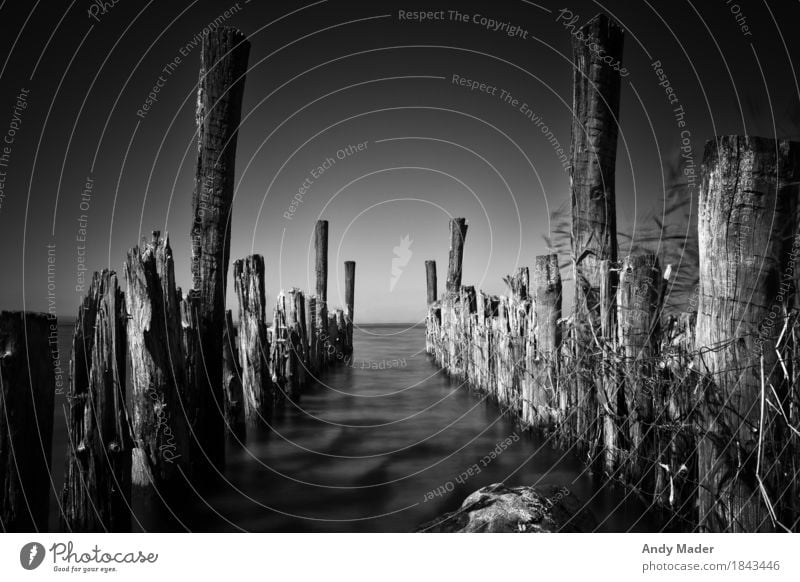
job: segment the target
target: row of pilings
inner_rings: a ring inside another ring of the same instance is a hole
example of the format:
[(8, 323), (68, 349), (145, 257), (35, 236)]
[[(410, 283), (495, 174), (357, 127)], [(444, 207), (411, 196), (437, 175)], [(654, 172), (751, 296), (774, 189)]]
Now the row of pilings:
[[(614, 176), (619, 118), (620, 74), (600, 59), (600, 54), (622, 60), (623, 32), (611, 19), (599, 14), (574, 37), (573, 115), (571, 157), (571, 263), (574, 280), (574, 309), (563, 318), (558, 256), (537, 256), (532, 276), (526, 267), (506, 279), (510, 293), (497, 298), (460, 283), (467, 224), (463, 218), (450, 223), (450, 253), (445, 294), (436, 301), (436, 263), (426, 262), (428, 286), (427, 350), (449, 374), (490, 395), (524, 423), (551, 436), (557, 442), (584, 458), (593, 469), (621, 482), (667, 513), (675, 528), (702, 531), (799, 531), (800, 513), (800, 394), (795, 261), (800, 250), (799, 196), (800, 143), (746, 136), (719, 136), (706, 144), (699, 184), (699, 267), (696, 290), (683, 311), (665, 315), (664, 304), (674, 282), (652, 252), (634, 252), (618, 258)], [(695, 180), (693, 165), (686, 175)]]
[[(191, 233), (193, 289), (185, 293), (176, 286), (174, 261), (169, 239), (158, 232), (129, 251), (122, 269), (124, 284), (113, 270), (96, 271), (79, 309), (73, 337), (66, 408), (68, 435), (65, 460), (65, 484), (57, 499), (62, 530), (81, 532), (189, 529), (199, 494), (224, 478), (226, 443), (267, 427), (275, 410), (298, 398), (326, 368), (349, 357), (353, 349), (355, 262), (345, 262), (346, 308), (337, 310), (328, 306), (328, 222), (320, 219), (315, 226), (316, 293), (306, 296), (299, 288), (280, 293), (272, 310), (266, 304), (264, 258), (255, 254), (233, 262), (234, 286), (238, 301), (238, 326), (226, 304), (236, 146), (250, 45), (241, 32), (231, 28), (221, 28), (203, 36), (198, 94), (198, 158)], [(51, 477), (55, 379), (52, 354), (58, 350), (57, 319), (29, 312), (1, 312), (0, 317), (0, 389), (0, 528), (4, 531), (47, 531), (50, 499), (55, 489)]]

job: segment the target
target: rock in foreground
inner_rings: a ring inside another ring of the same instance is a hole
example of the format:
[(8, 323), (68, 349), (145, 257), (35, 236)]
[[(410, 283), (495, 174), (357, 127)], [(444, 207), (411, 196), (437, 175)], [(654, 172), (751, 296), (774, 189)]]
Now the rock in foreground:
[(468, 496), (458, 510), (443, 515), (421, 526), (417, 531), (437, 533), (539, 533), (562, 532), (592, 532), (598, 525), (592, 516), (567, 488), (554, 486), (530, 487), (508, 487), (498, 483), (480, 489)]

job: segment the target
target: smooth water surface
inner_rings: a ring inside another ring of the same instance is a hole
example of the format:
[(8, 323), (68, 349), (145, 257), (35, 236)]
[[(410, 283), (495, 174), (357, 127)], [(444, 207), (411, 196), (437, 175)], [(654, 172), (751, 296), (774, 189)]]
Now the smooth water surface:
[[(457, 508), (468, 494), (481, 487), (501, 481), (509, 485), (553, 484), (567, 486), (600, 522), (599, 531), (651, 531), (660, 529), (645, 513), (642, 504), (618, 486), (602, 486), (578, 458), (525, 431), (485, 397), (447, 378), (424, 352), (424, 327), (376, 326), (356, 329), (354, 361), (332, 369), (296, 403), (289, 403), (259, 435), (249, 435), (247, 444), (229, 439), (226, 482), (193, 501), (191, 529), (209, 531), (305, 531), (406, 532), (444, 512)], [(63, 408), (65, 396), (57, 396), (53, 473), (54, 485), (59, 492), (63, 479), (66, 434)], [(67, 355), (72, 328), (64, 326), (61, 345)], [(493, 459), (489, 455), (503, 441), (512, 443)], [(57, 500), (53, 497), (51, 527), (57, 528)], [(476, 464), (480, 472), (464, 473)]]

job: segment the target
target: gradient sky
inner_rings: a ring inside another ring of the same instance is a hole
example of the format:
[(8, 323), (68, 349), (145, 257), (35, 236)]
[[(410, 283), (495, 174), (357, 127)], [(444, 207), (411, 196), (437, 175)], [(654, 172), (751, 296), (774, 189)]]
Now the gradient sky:
[[(600, 10), (613, 14), (627, 30), (624, 62), (631, 75), (623, 79), (617, 176), (617, 211), (620, 230), (635, 234), (662, 211), (672, 163), (681, 144), (681, 132), (651, 63), (659, 59), (685, 111), (695, 164), (699, 164), (704, 142), (715, 134), (796, 135), (800, 94), (792, 57), (800, 56), (800, 41), (792, 29), (800, 18), (797, 2), (739, 1), (745, 32), (725, 1), (644, 0), (537, 2), (370, 3), (368, 9), (333, 0), (311, 3), (121, 1), (106, 13), (89, 18), (90, 0), (33, 2), (11, 0), (2, 4), (0, 133), (9, 129), (19, 91), (30, 91), (13, 140), (0, 213), (3, 285), (0, 289), (0, 308), (42, 310), (48, 308), (47, 245), (56, 245), (55, 305), (60, 316), (74, 317), (81, 294), (76, 291), (78, 217), (87, 214), (86, 262), (92, 270), (107, 267), (120, 271), (126, 251), (152, 229), (170, 232), (179, 285), (189, 288), (189, 233), (196, 146), (194, 112), (199, 63), (196, 35), (229, 7), (237, 7), (226, 23), (241, 28), (252, 44), (238, 145), (231, 259), (255, 252), (266, 256), (268, 303), (282, 287), (313, 288), (313, 225), (318, 218), (330, 220), (329, 299), (343, 303), (343, 261), (357, 261), (356, 320), (362, 322), (418, 322), (425, 312), (425, 259), (436, 259), (442, 291), (448, 252), (448, 217), (465, 216), (469, 221), (463, 280), (492, 293), (505, 292), (501, 277), (545, 252), (551, 213), (569, 201), (569, 179), (545, 135), (519, 110), (500, 98), (453, 84), (453, 74), (503, 88), (541, 117), (567, 151), (570, 143), (571, 89), (570, 35), (556, 18), (565, 7), (585, 22)], [(478, 14), (524, 28), (527, 38), (513, 38), (469, 21), (400, 21), (397, 11), (421, 9)], [(290, 220), (284, 216), (302, 182), (328, 157), (336, 162), (314, 181)], [(136, 115), (164, 67), (181, 58), (144, 120)], [(393, 249), (408, 234), (410, 259), (392, 288)], [(79, 207), (87, 176), (93, 180), (93, 194), (86, 212)], [(361, 143), (363, 150), (337, 160), (337, 151)], [(569, 277), (569, 256), (560, 256)], [(228, 306), (236, 304), (230, 284)]]

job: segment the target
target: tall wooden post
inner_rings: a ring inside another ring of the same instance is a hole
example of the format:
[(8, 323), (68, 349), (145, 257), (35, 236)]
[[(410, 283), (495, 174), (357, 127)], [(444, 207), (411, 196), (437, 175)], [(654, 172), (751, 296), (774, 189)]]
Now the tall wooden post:
[(597, 422), (599, 414), (595, 381), (597, 364), (591, 356), (596, 347), (593, 338), (600, 332), (600, 265), (603, 260), (617, 261), (615, 191), (615, 167), (618, 131), (620, 92), (620, 75), (607, 60), (621, 62), (624, 36), (621, 28), (604, 14), (599, 14), (579, 30), (582, 35), (573, 35), (573, 117), (571, 133), (571, 161), (572, 249), (575, 283), (574, 336), (574, 355), (577, 368), (571, 400), (576, 404), (571, 430), (576, 433), (578, 449), (587, 449), (595, 443), (601, 429)]
[(197, 430), (192, 436), (186, 399), (186, 378), (180, 298), (175, 286), (173, 257), (168, 238), (161, 238), (160, 232), (154, 232), (151, 241), (129, 251), (124, 267), (127, 288), (125, 298), (128, 315), (127, 339), (132, 385), (130, 409), (133, 427), (132, 476), (133, 493), (144, 501), (149, 511), (153, 511), (163, 502), (167, 504), (166, 510), (174, 511), (175, 505), (185, 500), (185, 479), (192, 478), (190, 438), (197, 435)]
[(446, 289), (448, 293), (458, 293), (461, 287), (462, 275), (463, 249), (468, 227), (465, 218), (454, 218), (450, 220), (450, 243), (449, 258)]
[(52, 327), (57, 332), (57, 323), (45, 314), (3, 311), (0, 315), (0, 436), (0, 528), (7, 532), (40, 532), (48, 530), (49, 501), (52, 481), (50, 475), (55, 384), (54, 369), (47, 338)]
[[(582, 28), (583, 40), (573, 37), (573, 108), (571, 161), (572, 215), (572, 247), (575, 275), (576, 294), (575, 298), (576, 312), (584, 322), (591, 318), (596, 322), (599, 312), (600, 262), (607, 259), (615, 262), (617, 255), (615, 194), (615, 168), (618, 133), (621, 74), (603, 60), (608, 57), (620, 63), (622, 59), (624, 33), (621, 28), (604, 14), (599, 14)], [(584, 42), (588, 38), (594, 39), (592, 44)]]
[(706, 531), (770, 531), (777, 528), (770, 514), (770, 504), (780, 520), (784, 508), (797, 500), (780, 499), (780, 470), (776, 462), (782, 436), (776, 430), (775, 409), (783, 404), (776, 400), (770, 387), (781, 388), (775, 343), (782, 328), (785, 305), (792, 285), (793, 269), (786, 268), (788, 262), (796, 259), (791, 237), (795, 235), (800, 167), (800, 143), (744, 136), (721, 136), (706, 144), (699, 204), (700, 291), (697, 318), (696, 344), (701, 353), (700, 364), (709, 378), (700, 406), (698, 458), (700, 528)]
[(232, 28), (224, 27), (204, 34), (201, 52), (201, 66), (196, 117), (198, 125), (198, 155), (196, 181), (193, 199), (193, 221), (191, 230), (193, 287), (199, 292), (198, 317), (200, 349), (196, 350), (195, 369), (190, 375), (195, 384), (191, 389), (197, 404), (197, 417), (194, 421), (199, 447), (211, 465), (221, 471), (225, 460), (223, 370), (223, 337), (225, 317), (225, 296), (230, 248), (230, 225), (235, 175), (235, 154), (247, 64), (250, 46), (242, 33)]
[(239, 302), (239, 346), (245, 421), (248, 426), (258, 426), (271, 412), (274, 397), (269, 362), (270, 349), (267, 335), (265, 290), (264, 279), (265, 269), (263, 256), (256, 254), (234, 262), (234, 283)]
[(316, 291), (317, 301), (327, 303), (328, 260), (328, 220), (318, 220), (315, 227), (316, 275)]
[(315, 260), (316, 282), (316, 321), (317, 327), (316, 331), (317, 343), (316, 355), (317, 355), (316, 368), (320, 373), (327, 365), (327, 350), (331, 340), (329, 333), (327, 299), (328, 251), (328, 220), (318, 220), (315, 227)]
[(73, 340), (71, 382), (68, 399), (69, 403), (67, 468), (62, 496), (62, 517), (66, 532), (129, 532), (131, 524), (131, 437), (125, 402), (127, 340), (126, 331), (127, 319), (124, 307), (124, 295), (118, 286), (116, 273), (105, 270), (95, 274), (88, 293), (79, 309)]
[(346, 332), (346, 339), (344, 352), (346, 356), (352, 355), (353, 349), (354, 304), (355, 274), (356, 265), (354, 261), (345, 261), (345, 295), (346, 309), (344, 314), (345, 318)]
[(633, 485), (649, 494), (653, 492), (656, 460), (658, 456), (652, 445), (655, 439), (653, 423), (653, 385), (647, 381), (655, 375), (654, 358), (658, 351), (661, 286), (662, 277), (656, 256), (652, 253), (641, 253), (624, 259), (621, 265), (617, 297), (618, 309), (618, 331), (619, 352), (622, 359), (624, 376), (621, 380), (627, 416), (627, 431), (629, 455), (627, 470), (628, 478)]
[(437, 283), (436, 262), (433, 260), (425, 260), (427, 288), (427, 305), (431, 305), (437, 301)]

